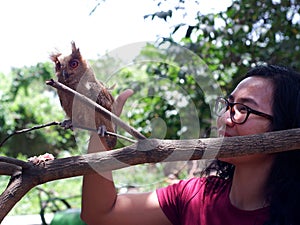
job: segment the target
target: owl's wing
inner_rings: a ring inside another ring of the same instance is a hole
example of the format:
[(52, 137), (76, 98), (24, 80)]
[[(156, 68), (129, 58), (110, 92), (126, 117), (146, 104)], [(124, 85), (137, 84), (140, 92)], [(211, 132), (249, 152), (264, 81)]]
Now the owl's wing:
[(105, 86), (101, 84), (92, 82), (94, 83), (90, 83), (90, 92), (94, 100), (96, 97), (96, 102), (105, 108), (110, 111), (112, 111), (112, 106), (114, 102), (114, 98)]
[[(93, 83), (91, 90), (90, 90), (94, 97), (97, 96), (96, 102), (108, 110), (112, 112), (112, 108), (114, 101), (114, 99), (110, 92), (109, 92), (105, 86), (99, 83)], [(106, 126), (107, 131), (113, 132), (115, 131), (115, 127), (114, 126), (109, 119), (102, 116), (103, 115), (99, 116), (96, 115), (96, 126), (98, 127), (102, 125)], [(107, 145), (109, 149), (111, 149), (116, 145), (117, 139), (115, 136), (108, 136), (103, 140), (106, 145)]]

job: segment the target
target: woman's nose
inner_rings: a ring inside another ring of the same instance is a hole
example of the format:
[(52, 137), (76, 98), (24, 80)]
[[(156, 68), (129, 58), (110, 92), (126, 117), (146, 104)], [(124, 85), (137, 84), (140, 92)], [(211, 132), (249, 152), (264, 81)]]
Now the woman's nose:
[(231, 127), (235, 125), (234, 124), (232, 120), (231, 121), (230, 110), (227, 110), (226, 112), (219, 117), (218, 118), (217, 122), (218, 126), (219, 127), (223, 126), (227, 126)]

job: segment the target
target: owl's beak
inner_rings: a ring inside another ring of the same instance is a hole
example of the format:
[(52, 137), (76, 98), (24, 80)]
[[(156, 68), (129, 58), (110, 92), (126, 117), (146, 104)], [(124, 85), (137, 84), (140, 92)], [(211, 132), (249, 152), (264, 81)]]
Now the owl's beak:
[(64, 80), (68, 79), (69, 77), (69, 75), (67, 71), (63, 70), (62, 73)]

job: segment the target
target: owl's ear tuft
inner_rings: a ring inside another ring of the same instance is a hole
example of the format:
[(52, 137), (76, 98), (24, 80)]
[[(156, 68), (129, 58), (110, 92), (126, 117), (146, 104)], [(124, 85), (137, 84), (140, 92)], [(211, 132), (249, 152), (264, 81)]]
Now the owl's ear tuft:
[(50, 59), (55, 63), (55, 70), (56, 72), (60, 70), (61, 68), (61, 64), (59, 60), (58, 59), (59, 56), (61, 56), (61, 53), (54, 53), (50, 55)]
[(81, 56), (79, 48), (76, 48), (76, 45), (74, 41), (71, 42), (72, 48), (72, 56), (76, 58), (81, 58)]
[(54, 53), (50, 54), (49, 58), (55, 63), (60, 60), (57, 59), (59, 58), (57, 57), (61, 56), (61, 53)]

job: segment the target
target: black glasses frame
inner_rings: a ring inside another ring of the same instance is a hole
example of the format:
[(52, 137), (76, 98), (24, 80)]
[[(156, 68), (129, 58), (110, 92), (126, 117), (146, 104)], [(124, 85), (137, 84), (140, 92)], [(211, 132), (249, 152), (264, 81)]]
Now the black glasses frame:
[[(243, 103), (230, 102), (225, 98), (221, 97), (218, 97), (216, 101), (216, 105), (214, 106), (217, 106), (218, 102), (223, 101), (221, 102), (225, 101), (226, 105), (226, 110), (220, 115), (217, 114), (217, 111), (216, 113), (219, 117), (223, 115), (229, 108), (230, 110), (230, 117), (232, 122), (236, 124), (244, 124), (247, 120), (249, 116), (251, 113), (256, 115), (261, 116), (272, 121), (273, 121), (273, 117), (271, 115), (255, 110), (251, 108), (246, 105), (242, 104)], [(244, 120), (245, 121), (240, 122), (236, 122), (234, 119), (234, 111), (233, 107), (236, 105), (240, 105), (243, 106), (247, 110), (247, 114)]]

